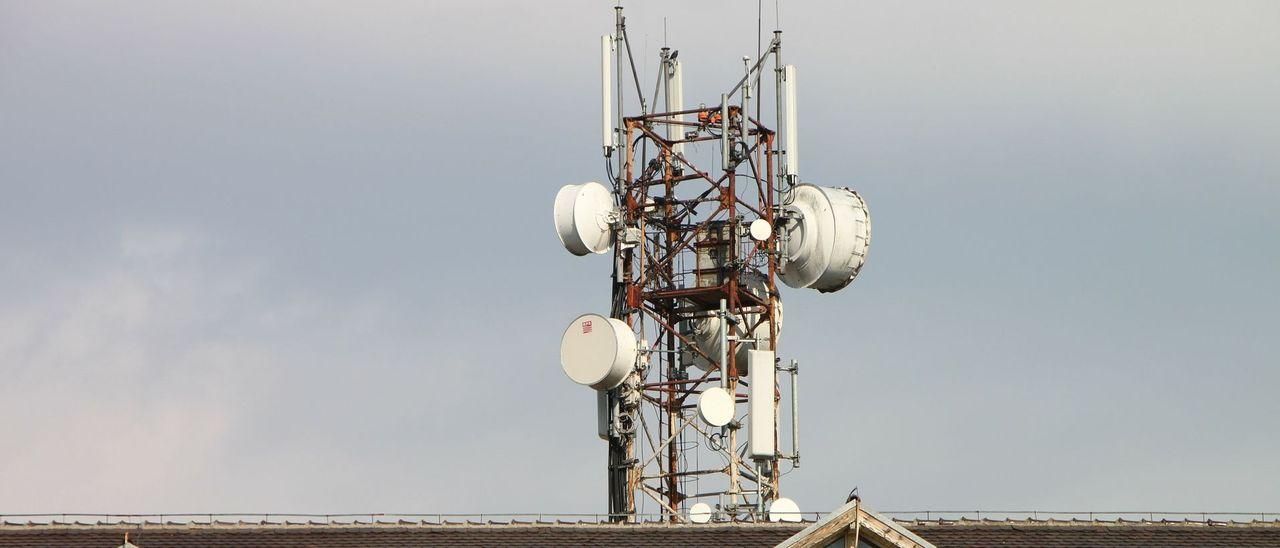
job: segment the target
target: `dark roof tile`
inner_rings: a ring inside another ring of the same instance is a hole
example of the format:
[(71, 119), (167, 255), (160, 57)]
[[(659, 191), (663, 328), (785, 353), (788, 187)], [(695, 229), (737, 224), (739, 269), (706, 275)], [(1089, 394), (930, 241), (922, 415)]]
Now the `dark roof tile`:
[[(773, 546), (802, 529), (805, 524), (726, 524), (688, 525), (652, 523), (627, 525), (572, 522), (559, 524), (506, 522), (439, 525), (402, 521), (395, 523), (340, 525), (273, 524), (269, 525), (217, 523), (166, 525), (143, 524), (83, 525), (15, 524), (7, 521), (0, 529), (0, 548), (111, 548), (120, 545), (127, 531), (131, 542), (141, 548), (220, 548), (262, 546), (277, 548), (400, 548), (434, 546), (462, 547), (515, 545), (532, 547), (591, 546), (609, 547), (632, 546), (743, 546)], [(1241, 523), (1024, 520), (997, 521), (903, 521), (910, 530), (941, 548), (1015, 547), (1102, 548), (1280, 547), (1280, 522)]]

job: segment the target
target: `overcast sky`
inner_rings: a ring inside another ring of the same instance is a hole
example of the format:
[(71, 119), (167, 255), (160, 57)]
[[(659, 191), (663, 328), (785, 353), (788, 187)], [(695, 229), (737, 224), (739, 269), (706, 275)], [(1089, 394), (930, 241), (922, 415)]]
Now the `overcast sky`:
[[(608, 311), (608, 259), (564, 253), (550, 225), (551, 200), (560, 185), (603, 178), (597, 139), (597, 38), (612, 26), (609, 3), (581, 2), (0, 2), (0, 512), (604, 512), (604, 444), (594, 436), (594, 394), (564, 378), (557, 361), (561, 328), (578, 313)], [(875, 235), (869, 263), (855, 284), (836, 294), (786, 290), (787, 331), (780, 353), (802, 362), (803, 466), (783, 479), (783, 491), (807, 511), (833, 509), (855, 484), (876, 509), (1210, 510), (1280, 511), (1280, 2), (788, 2), (780, 9), (788, 62), (798, 65), (806, 181), (858, 189), (871, 205)], [(629, 4), (630, 33), (650, 83), (664, 24), (685, 65), (686, 103), (715, 102), (756, 49), (754, 2), (644, 2)]]

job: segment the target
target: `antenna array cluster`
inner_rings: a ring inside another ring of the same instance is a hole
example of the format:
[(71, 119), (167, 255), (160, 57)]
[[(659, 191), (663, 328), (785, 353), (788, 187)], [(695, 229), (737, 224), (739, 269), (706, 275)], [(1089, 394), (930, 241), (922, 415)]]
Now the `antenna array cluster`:
[[(568, 324), (561, 341), (561, 364), (570, 380), (598, 391), (598, 435), (608, 442), (608, 513), (625, 520), (651, 507), (671, 520), (698, 522), (747, 519), (798, 520), (801, 512), (794, 502), (782, 496), (779, 481), (784, 463), (799, 467), (797, 362), (777, 358), (784, 313), (777, 283), (829, 293), (846, 287), (860, 273), (870, 245), (870, 217), (864, 200), (852, 190), (800, 182), (795, 67), (782, 64), (782, 33), (778, 30), (758, 60), (744, 59), (744, 76), (712, 106), (684, 107), (682, 63), (670, 48), (661, 48), (658, 89), (651, 106), (641, 91), (620, 6), (615, 8), (615, 33), (601, 37), (601, 141), (610, 180), (562, 186), (554, 201), (555, 228), (566, 250), (578, 256), (613, 252), (612, 303), (608, 314), (583, 314)], [(779, 442), (779, 418), (784, 392), (790, 400), (790, 443), (785, 452)], [(634, 87), (640, 112), (624, 116), (624, 88)], [(772, 114), (761, 110), (772, 60)], [(782, 134), (761, 122), (770, 116)]]

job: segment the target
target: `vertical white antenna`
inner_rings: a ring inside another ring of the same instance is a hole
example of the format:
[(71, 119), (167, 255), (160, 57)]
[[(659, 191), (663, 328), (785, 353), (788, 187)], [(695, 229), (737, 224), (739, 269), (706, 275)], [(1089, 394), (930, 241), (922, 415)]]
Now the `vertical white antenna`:
[(729, 107), (728, 102), (729, 98), (728, 94), (721, 94), (721, 100), (720, 104), (721, 114), (721, 135), (722, 169), (727, 171), (730, 170), (730, 161), (731, 157), (730, 150), (731, 142), (730, 138)]
[(609, 35), (602, 35), (601, 40), (601, 106), (602, 124), (601, 129), (602, 144), (606, 157), (615, 146), (614, 141), (611, 96), (611, 67), (613, 43), (613, 37)]
[(799, 160), (796, 109), (796, 70), (794, 65), (786, 65), (784, 71), (785, 119), (785, 155), (786, 175), (793, 178), (798, 174)]
[[(667, 81), (667, 96), (668, 102), (667, 109), (669, 113), (684, 110), (682, 84), (682, 63), (678, 60), (670, 60), (671, 72)], [(667, 137), (671, 140), (684, 139), (685, 127), (678, 124), (669, 124)], [(678, 155), (683, 154), (683, 143), (677, 143), (671, 146), (673, 153)], [(685, 119), (685, 115), (677, 115), (672, 117), (673, 121), (682, 123)]]
[(776, 408), (775, 404), (776, 368), (774, 351), (748, 350), (748, 373), (750, 380), (748, 396), (749, 426), (749, 453), (752, 458), (771, 459), (775, 457), (776, 449)]

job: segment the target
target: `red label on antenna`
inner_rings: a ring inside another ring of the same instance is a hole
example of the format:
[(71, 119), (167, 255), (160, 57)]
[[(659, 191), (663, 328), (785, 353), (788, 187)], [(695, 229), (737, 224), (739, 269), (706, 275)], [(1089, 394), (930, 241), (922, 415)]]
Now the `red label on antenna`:
[(589, 334), (592, 329), (592, 321), (588, 320), (582, 322), (582, 334)]

